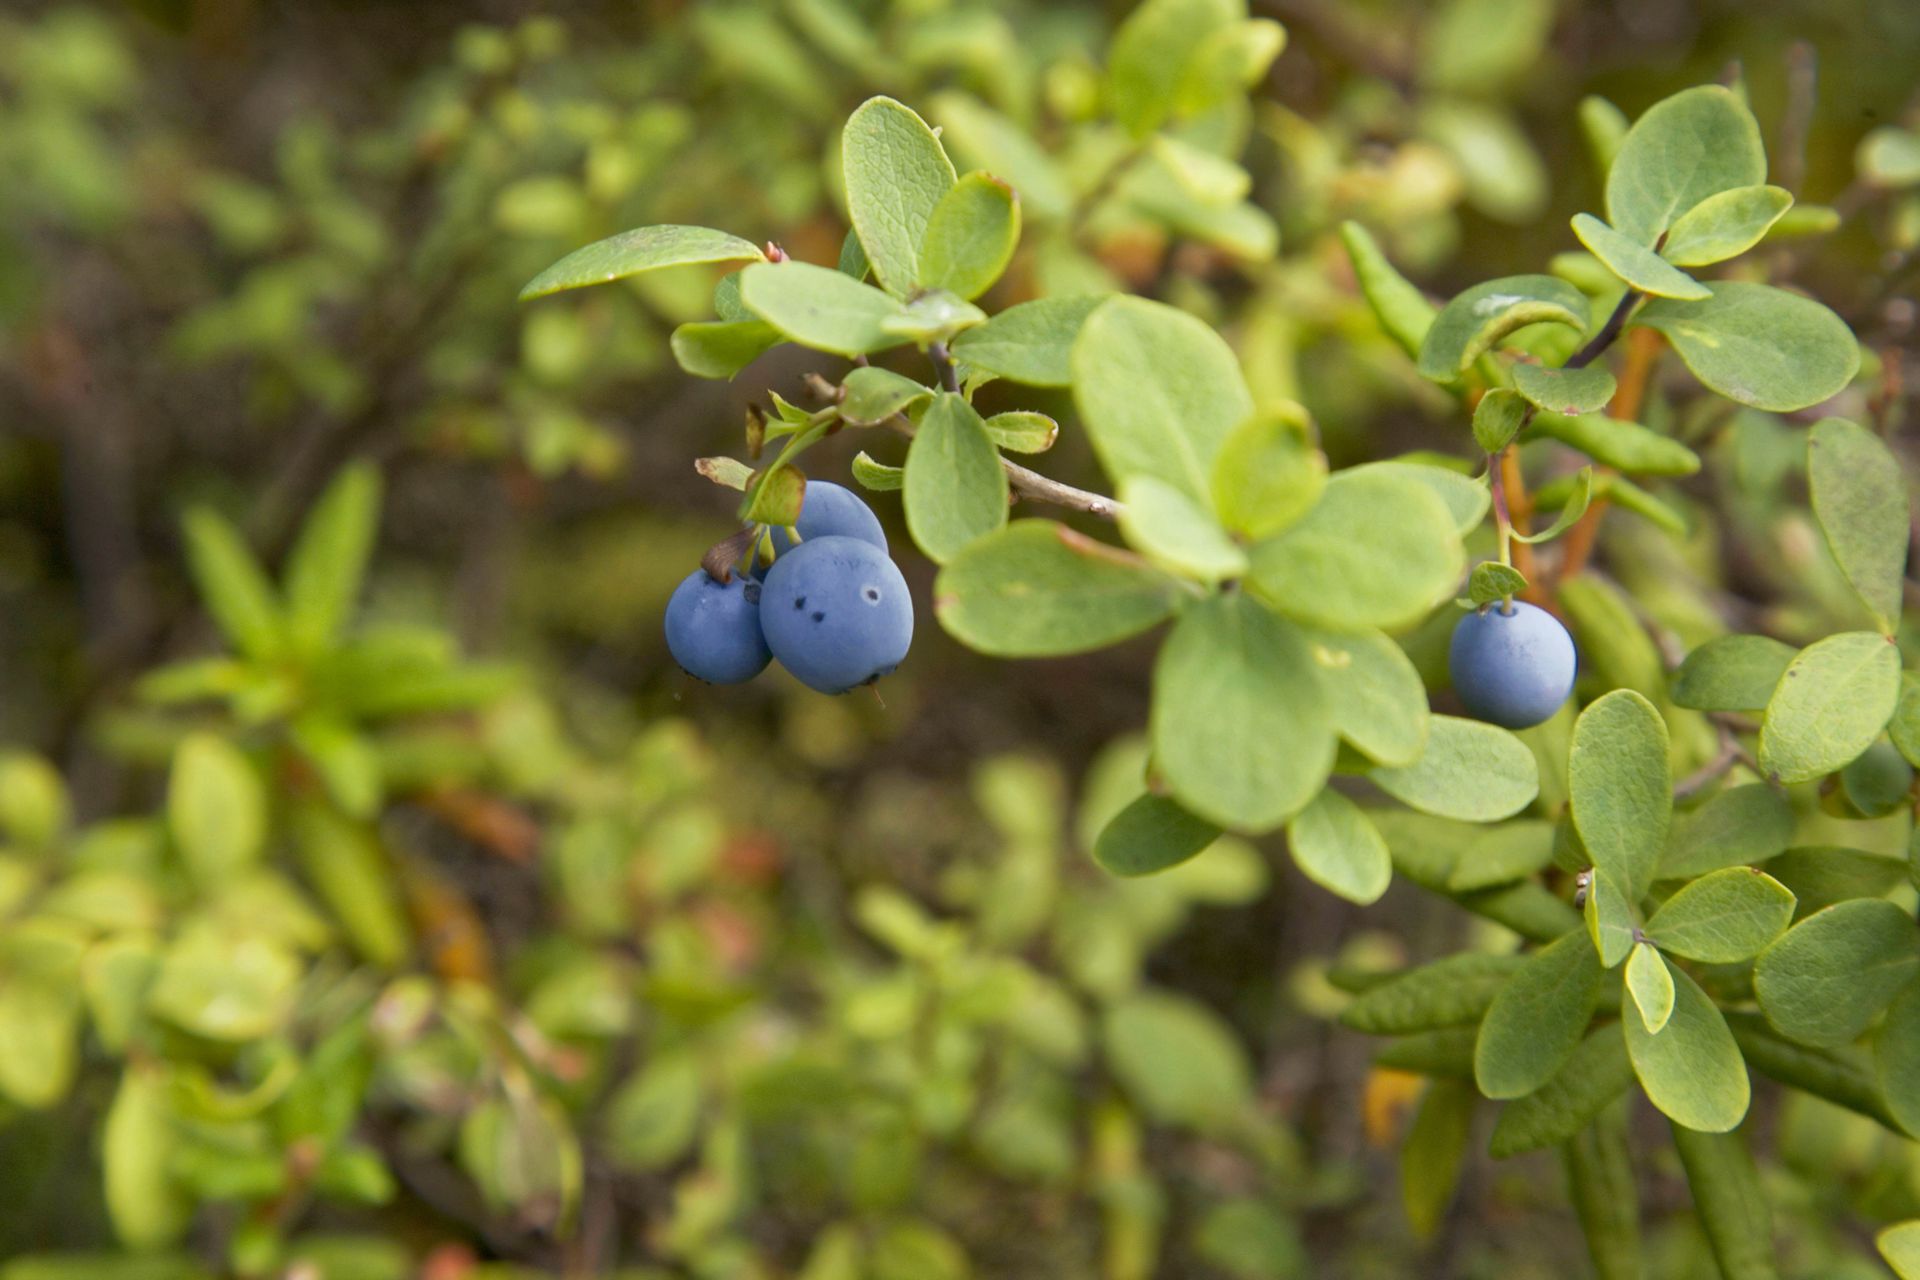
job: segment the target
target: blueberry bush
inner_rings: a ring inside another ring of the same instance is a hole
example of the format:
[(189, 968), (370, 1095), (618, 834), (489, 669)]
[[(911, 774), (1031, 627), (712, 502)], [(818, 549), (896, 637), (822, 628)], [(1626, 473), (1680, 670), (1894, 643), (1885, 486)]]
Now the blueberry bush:
[[(0, 776), (0, 1280), (520, 1280), (531, 1275), (916, 1280), (1033, 1276), (1920, 1276), (1920, 938), (1908, 424), (1920, 133), (1882, 122), (1817, 155), (1812, 46), (1791, 45), (1778, 95), (1740, 67), (1565, 103), (1584, 163), (1550, 169), (1526, 86), (1603, 7), (1471, 0), (1362, 7), (1148, 0), (1134, 8), (790, 0), (661, 8), (640, 39), (571, 41), (564, 21), (466, 29), (395, 105), (283, 122), (265, 169), (172, 134), (142, 95), (141, 31), (80, 8), (0, 24), (0, 276), (8, 399), (51, 443), (0, 452), (0, 573), (45, 633), (7, 633), (15, 749)], [(181, 478), (159, 486), (110, 447), (136, 432)], [(149, 325), (161, 365), (105, 339)], [(49, 518), (31, 477), (50, 464), (66, 497)], [(74, 582), (44, 572), (46, 538), (64, 547)]]

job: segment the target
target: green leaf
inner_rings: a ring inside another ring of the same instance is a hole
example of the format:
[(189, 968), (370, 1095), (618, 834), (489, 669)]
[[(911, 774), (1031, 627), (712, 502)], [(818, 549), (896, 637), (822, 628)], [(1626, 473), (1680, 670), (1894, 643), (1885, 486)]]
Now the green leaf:
[(1245, 552), (1228, 534), (1211, 512), (1181, 490), (1151, 476), (1136, 475), (1123, 478), (1118, 488), (1122, 506), (1118, 523), (1128, 542), (1151, 561), (1176, 572), (1210, 583), (1244, 575), (1248, 564)]
[[(1510, 388), (1493, 388), (1484, 393), (1474, 408), (1472, 429), (1476, 444), (1488, 454), (1496, 454), (1510, 444), (1529, 419), (1526, 399), (1520, 392)], [(1516, 386), (1520, 384), (1519, 371), (1537, 366), (1515, 365)]]
[(1587, 296), (1568, 282), (1547, 275), (1521, 275), (1492, 280), (1472, 287), (1456, 296), (1437, 314), (1422, 343), (1418, 358), (1418, 371), (1429, 380), (1451, 382), (1503, 338), (1528, 325), (1544, 323), (1564, 325), (1584, 334), (1591, 318)]
[(839, 407), (842, 419), (852, 425), (867, 426), (876, 425), (935, 395), (933, 389), (905, 376), (876, 366), (851, 369), (843, 381), (844, 394)]
[(1876, 741), (1866, 752), (1843, 768), (1839, 778), (1842, 794), (1855, 811), (1865, 818), (1885, 817), (1911, 804), (1915, 771), (1890, 742)]
[(167, 799), (168, 830), (190, 874), (204, 890), (225, 884), (259, 860), (266, 839), (266, 796), (258, 775), (247, 758), (222, 737), (201, 731), (185, 738), (175, 752)]
[(797, 468), (786, 464), (777, 464), (756, 473), (750, 481), (740, 508), (740, 517), (744, 522), (791, 528), (797, 520), (804, 501), (805, 477)]
[(166, 949), (148, 996), (149, 1011), (194, 1035), (231, 1044), (261, 1039), (280, 1029), (292, 1011), (302, 968), (295, 956), (281, 946), (260, 937), (227, 937), (208, 925), (184, 930)]
[(1920, 1280), (1920, 1218), (1895, 1224), (1879, 1231), (1875, 1237), (1876, 1248), (1899, 1280)]
[(1106, 1014), (1102, 1032), (1107, 1059), (1117, 1079), (1148, 1116), (1161, 1121), (1209, 1128), (1232, 1120), (1248, 1105), (1252, 1075), (1241, 1043), (1215, 1013), (1195, 1001), (1169, 993), (1143, 990), (1113, 1005)]
[(997, 280), (1010, 261), (1020, 235), (1020, 205), (1010, 186), (985, 172), (972, 172), (959, 179), (931, 211), (920, 251), (920, 286), (926, 289), (945, 289), (966, 300), (980, 296)]
[(1645, 1033), (1657, 1036), (1666, 1026), (1673, 1012), (1676, 996), (1674, 983), (1659, 950), (1646, 942), (1634, 943), (1626, 964), (1624, 981)]
[(1874, 1065), (1879, 1089), (1891, 1114), (1909, 1134), (1920, 1134), (1920, 984), (1909, 983), (1892, 1002), (1874, 1038)]
[(1043, 414), (1027, 411), (1007, 411), (986, 418), (984, 424), (986, 431), (998, 448), (1028, 454), (1044, 452), (1052, 447), (1058, 436), (1058, 422)]
[(1831, 1047), (1854, 1040), (1920, 969), (1920, 935), (1910, 914), (1886, 900), (1862, 898), (1839, 903), (1807, 916), (1768, 947), (1754, 964), (1754, 988), (1763, 1012), (1778, 1031), (1804, 1044)]
[(1145, 138), (1173, 115), (1189, 67), (1212, 35), (1244, 19), (1244, 7), (1231, 0), (1147, 0), (1131, 11), (1114, 34), (1108, 53), (1108, 86), (1113, 117), (1136, 138)]
[(1609, 1023), (1591, 1031), (1554, 1075), (1537, 1089), (1503, 1107), (1488, 1144), (1491, 1156), (1500, 1159), (1568, 1141), (1583, 1129), (1633, 1082), (1634, 1076), (1622, 1034)]
[(1855, 164), (1860, 173), (1878, 186), (1897, 189), (1920, 184), (1920, 134), (1894, 125), (1883, 125), (1872, 130), (1862, 139), (1855, 153)]
[(904, 480), (905, 519), (916, 543), (935, 563), (946, 563), (970, 544), (1005, 527), (1008, 520), (1008, 481), (997, 452), (977, 411), (959, 394), (941, 392), (923, 415), (907, 456)]
[(1024, 520), (969, 545), (942, 569), (935, 583), (935, 607), (942, 625), (960, 641), (985, 654), (1006, 657), (1042, 657), (1078, 653), (1111, 645), (1150, 628), (1170, 616), (1181, 593), (1177, 582), (1138, 558), (1051, 521)]
[(1433, 491), (1416, 480), (1383, 468), (1339, 473), (1329, 479), (1319, 502), (1291, 528), (1252, 547), (1250, 586), (1277, 609), (1310, 622), (1339, 629), (1394, 628), (1415, 622), (1456, 589), (1466, 563), (1451, 514)]
[(1910, 673), (1903, 672), (1901, 679), (1901, 693), (1888, 728), (1889, 736), (1894, 746), (1908, 762), (1920, 766), (1920, 740), (1920, 682)]
[(1593, 473), (1591, 467), (1582, 468), (1578, 476), (1578, 487), (1570, 498), (1560, 509), (1554, 521), (1546, 528), (1530, 534), (1515, 533), (1510, 535), (1517, 541), (1531, 545), (1544, 544), (1564, 533), (1580, 520), (1590, 506), (1593, 490)]
[(1637, 1076), (1653, 1105), (1677, 1123), (1693, 1130), (1718, 1133), (1732, 1130), (1746, 1114), (1750, 1099), (1750, 1085), (1741, 1053), (1717, 1006), (1686, 973), (1655, 953), (1653, 959), (1665, 969), (1673, 986), (1671, 1015), (1656, 1034), (1640, 1017), (1622, 1017), (1627, 1048)]
[(1074, 197), (1052, 155), (1022, 127), (971, 95), (957, 91), (942, 91), (931, 96), (931, 116), (941, 127), (941, 142), (957, 157), (1005, 178), (1019, 194), (1022, 206), (1040, 220), (1051, 223), (1069, 212)]
[(1868, 631), (1831, 635), (1800, 652), (1787, 667), (1767, 705), (1759, 738), (1758, 762), (1771, 779), (1790, 784), (1811, 781), (1839, 769), (1863, 753), (1887, 725), (1895, 709), (1900, 691), (1900, 654), (1889, 638)]
[(42, 971), (20, 962), (16, 953), (13, 969), (0, 978), (0, 1096), (25, 1109), (45, 1109), (59, 1103), (72, 1087), (79, 1059), (80, 1003), (75, 964), (62, 962), (54, 971)]
[(1174, 103), (1175, 113), (1183, 117), (1210, 111), (1258, 84), (1284, 46), (1286, 34), (1281, 24), (1266, 18), (1234, 22), (1210, 32), (1187, 59)]
[(1402, 1199), (1415, 1237), (1427, 1239), (1437, 1231), (1454, 1196), (1466, 1152), (1477, 1096), (1468, 1081), (1440, 1080), (1429, 1086), (1411, 1125), (1401, 1154)]
[(742, 273), (741, 296), (744, 305), (786, 337), (802, 345), (850, 357), (900, 345), (904, 339), (886, 328), (884, 321), (905, 315), (904, 307), (880, 291), (832, 269), (796, 261), (753, 264)]
[(411, 944), (410, 930), (399, 897), (394, 871), (368, 824), (350, 821), (324, 806), (315, 804), (296, 807), (292, 824), (294, 846), (304, 877), (339, 922), (354, 951), (365, 960), (380, 967), (394, 967), (405, 957)]
[(898, 491), (904, 487), (904, 469), (877, 462), (862, 450), (853, 458), (850, 469), (855, 481), (867, 490), (885, 492)]
[(1439, 310), (1425, 295), (1394, 268), (1367, 229), (1357, 222), (1348, 221), (1341, 224), (1340, 233), (1363, 295), (1384, 330), (1411, 357), (1416, 358)]
[(1641, 243), (1583, 212), (1572, 219), (1572, 227), (1578, 239), (1607, 269), (1633, 289), (1654, 296), (1684, 299), (1700, 299), (1712, 296), (1707, 288)]
[(1380, 632), (1331, 632), (1314, 630), (1307, 633), (1321, 686), (1326, 690), (1335, 732), (1378, 765), (1407, 766), (1419, 759), (1426, 745), (1430, 718), (1425, 688), (1413, 663), (1396, 643)]
[(1783, 794), (1761, 782), (1722, 790), (1696, 810), (1676, 816), (1669, 847), (1661, 859), (1655, 876), (1659, 879), (1688, 879), (1721, 869), (1765, 861), (1785, 850), (1792, 841), (1796, 817)]
[(1629, 1109), (1623, 1101), (1606, 1107), (1592, 1126), (1571, 1136), (1561, 1149), (1562, 1164), (1567, 1176), (1569, 1190), (1598, 1280), (1641, 1280), (1644, 1274), (1640, 1237), (1640, 1205), (1628, 1134)]
[(689, 1051), (656, 1052), (613, 1093), (607, 1108), (603, 1133), (609, 1157), (622, 1169), (646, 1172), (667, 1166), (682, 1157), (698, 1134), (701, 1120), (702, 1080), (698, 1055)]
[(1887, 634), (1892, 634), (1900, 620), (1908, 545), (1911, 536), (1910, 505), (1903, 467), (1876, 434), (1843, 418), (1827, 418), (1814, 425), (1808, 437), (1808, 472), (1813, 510), (1837, 564)]
[(1771, 1217), (1766, 1190), (1744, 1139), (1739, 1134), (1696, 1131), (1694, 1127), (1677, 1124), (1673, 1130), (1674, 1143), (1685, 1171), (1696, 1214), (1707, 1239), (1723, 1280), (1777, 1280)]
[(1282, 414), (1256, 414), (1230, 431), (1221, 444), (1213, 467), (1210, 492), (1221, 521), (1235, 532), (1255, 540), (1275, 535), (1293, 524), (1313, 508), (1324, 490), (1327, 473), (1325, 456), (1310, 445), (1302, 432)]
[(288, 631), (295, 644), (305, 651), (318, 650), (338, 635), (357, 602), (378, 524), (381, 486), (379, 471), (369, 463), (354, 463), (343, 469), (317, 502), (289, 556), (285, 588)]
[(1590, 878), (1583, 914), (1585, 923), (1604, 968), (1612, 969), (1628, 958), (1635, 944), (1639, 918), (1637, 910), (1612, 876), (1596, 868)]
[(848, 119), (840, 142), (849, 216), (876, 278), (888, 292), (904, 298), (921, 282), (921, 251), (934, 210), (955, 184), (957, 176), (936, 135), (914, 111), (889, 97), (868, 98)]
[(694, 465), (696, 472), (716, 485), (738, 492), (744, 492), (753, 479), (754, 469), (748, 464), (727, 456), (697, 458)]
[(1466, 952), (1445, 957), (1394, 976), (1358, 995), (1339, 1016), (1343, 1026), (1374, 1035), (1401, 1035), (1477, 1022), (1524, 959), (1514, 955)]
[(1198, 318), (1161, 303), (1131, 296), (1108, 300), (1088, 316), (1073, 347), (1071, 359), (1075, 400), (1105, 471), (1117, 481), (1133, 475), (1150, 475), (1202, 502), (1208, 502), (1213, 468), (1226, 436), (1253, 413), (1253, 403), (1233, 352), (1214, 330)]
[(1424, 813), (1466, 821), (1493, 822), (1516, 814), (1530, 803), (1538, 793), (1538, 770), (1534, 756), (1513, 733), (1484, 723), (1448, 716), (1432, 715), (1425, 749), (1418, 760), (1405, 767), (1376, 768), (1366, 775), (1391, 796)]
[(764, 253), (750, 242), (723, 232), (695, 226), (661, 225), (635, 229), (604, 239), (570, 253), (530, 281), (517, 296), (522, 302), (565, 290), (600, 284), (663, 268), (703, 264), (763, 261)]
[(1707, 198), (1723, 191), (1765, 182), (1766, 160), (1758, 124), (1739, 96), (1720, 86), (1701, 86), (1671, 96), (1644, 112), (1622, 140), (1609, 172), (1606, 187), (1607, 219), (1621, 234), (1650, 247), (1683, 215)]
[(1069, 357), (1083, 325), (1093, 310), (1106, 300), (1104, 294), (1046, 298), (1017, 304), (992, 317), (986, 324), (965, 331), (952, 343), (952, 354), (970, 366), (1029, 386), (1068, 386), (1073, 379)]
[(1743, 404), (1780, 413), (1802, 409), (1827, 400), (1846, 387), (1860, 368), (1859, 346), (1844, 322), (1828, 308), (1806, 297), (1759, 283), (1731, 281), (1710, 283), (1712, 297), (1701, 301), (1655, 300), (1641, 309), (1631, 322), (1657, 330), (1667, 338), (1692, 373), (1707, 387)]
[(1625, 689), (1613, 691), (1586, 707), (1576, 723), (1568, 765), (1573, 822), (1595, 867), (1610, 876), (1632, 901), (1643, 897), (1651, 883), (1654, 865), (1667, 844), (1671, 807), (1667, 728), (1658, 711), (1641, 694)]
[(988, 317), (979, 307), (946, 290), (919, 291), (906, 301), (897, 315), (888, 316), (880, 322), (886, 332), (925, 348), (936, 342), (948, 343), (960, 332), (984, 324)]
[(1533, 954), (1496, 996), (1481, 1023), (1474, 1054), (1474, 1075), (1481, 1092), (1492, 1099), (1523, 1098), (1549, 1081), (1579, 1046), (1599, 998), (1603, 970), (1584, 930), (1573, 931)]
[(1415, 481), (1433, 492), (1442, 501), (1452, 518), (1456, 532), (1464, 539), (1478, 527), (1490, 508), (1491, 497), (1488, 483), (1445, 467), (1397, 459), (1389, 459), (1346, 468), (1340, 474), (1345, 477), (1370, 476), (1384, 474)]
[(1776, 1034), (1759, 1014), (1733, 1013), (1726, 1016), (1749, 1066), (1770, 1078), (1864, 1115), (1895, 1131), (1899, 1125), (1883, 1103), (1869, 1064), (1850, 1047), (1832, 1050), (1804, 1047)]
[(1477, 608), (1525, 591), (1527, 584), (1525, 577), (1510, 566), (1496, 561), (1482, 561), (1473, 567), (1468, 580), (1468, 601)]
[(730, 380), (765, 352), (783, 340), (780, 332), (764, 321), (749, 318), (735, 321), (693, 322), (676, 326), (670, 337), (670, 348), (679, 367), (693, 376), (716, 380)]
[(1579, 123), (1590, 152), (1603, 178), (1609, 170), (1630, 127), (1627, 117), (1614, 103), (1597, 95), (1588, 95), (1581, 100), (1578, 107)]
[(160, 1071), (134, 1061), (126, 1067), (101, 1131), (105, 1204), (116, 1237), (131, 1249), (153, 1249), (176, 1241), (189, 1225), (192, 1209), (168, 1174), (177, 1144), (169, 1099), (169, 1081)]
[(206, 608), (229, 641), (246, 656), (255, 658), (272, 657), (284, 640), (284, 621), (279, 601), (265, 573), (237, 531), (225, 518), (204, 507), (189, 510), (182, 520), (188, 567)]
[[(1596, 364), (1577, 369), (1553, 368), (1521, 362), (1512, 368), (1515, 390), (1529, 402), (1541, 409), (1560, 414), (1575, 415), (1600, 411), (1613, 399), (1616, 388), (1615, 376), (1603, 365)], [(1478, 413), (1476, 413), (1476, 434), (1478, 430)]]
[(1684, 476), (1698, 472), (1702, 462), (1694, 451), (1667, 436), (1639, 424), (1592, 413), (1571, 416), (1545, 410), (1537, 414), (1524, 436), (1526, 440), (1545, 438), (1557, 440), (1583, 452), (1597, 462), (1632, 474)]
[(1112, 874), (1129, 877), (1149, 875), (1177, 866), (1205, 850), (1221, 835), (1220, 827), (1192, 815), (1171, 799), (1147, 794), (1127, 805), (1102, 828), (1093, 848), (1094, 861)]
[(1646, 936), (1664, 952), (1708, 963), (1735, 963), (1755, 957), (1788, 926), (1794, 912), (1795, 896), (1771, 876), (1750, 868), (1731, 867), (1705, 875), (1684, 886), (1657, 910), (1646, 926)]
[(1167, 134), (1157, 134), (1147, 143), (1148, 153), (1170, 181), (1189, 197), (1204, 204), (1232, 204), (1245, 198), (1251, 189), (1251, 175), (1242, 167), (1231, 160)]
[(1310, 880), (1342, 898), (1365, 906), (1377, 900), (1386, 890), (1391, 880), (1391, 861), (1385, 841), (1354, 802), (1328, 787), (1286, 824), (1288, 847), (1295, 863)]
[(1336, 737), (1308, 643), (1299, 631), (1248, 598), (1239, 595), (1210, 598), (1184, 610), (1158, 657), (1154, 673), (1151, 729), (1155, 760), (1177, 800), (1200, 816), (1226, 827), (1258, 832), (1274, 828), (1302, 809), (1323, 785), (1333, 763)]
[(1718, 636), (1688, 654), (1673, 678), (1672, 697), (1677, 706), (1706, 711), (1764, 711), (1786, 670), (1799, 651), (1772, 638), (1756, 635)]
[(1762, 184), (1731, 188), (1708, 197), (1680, 216), (1673, 224), (1660, 250), (1662, 257), (1678, 266), (1704, 266), (1734, 258), (1756, 245), (1793, 204), (1793, 196), (1783, 188)]

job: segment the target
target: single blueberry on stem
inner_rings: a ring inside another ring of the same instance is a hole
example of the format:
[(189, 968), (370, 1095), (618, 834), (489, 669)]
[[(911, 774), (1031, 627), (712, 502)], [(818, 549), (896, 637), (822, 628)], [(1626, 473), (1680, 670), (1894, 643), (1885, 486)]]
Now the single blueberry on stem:
[(1495, 602), (1462, 618), (1451, 636), (1449, 666), (1454, 687), (1470, 716), (1511, 729), (1527, 728), (1549, 719), (1572, 693), (1577, 666), (1575, 647), (1567, 629), (1551, 614), (1531, 604)]
[(690, 675), (712, 684), (743, 683), (767, 667), (772, 655), (762, 631), (759, 606), (761, 585), (737, 574), (723, 584), (701, 568), (688, 575), (675, 590), (666, 608), (664, 630), (672, 658)]
[(913, 608), (903, 575), (883, 551), (863, 540), (842, 536), (811, 537), (777, 559), (767, 574), (762, 590), (761, 620), (768, 645), (780, 662), (809, 687), (824, 693), (843, 693), (891, 673), (907, 655), (913, 633)]

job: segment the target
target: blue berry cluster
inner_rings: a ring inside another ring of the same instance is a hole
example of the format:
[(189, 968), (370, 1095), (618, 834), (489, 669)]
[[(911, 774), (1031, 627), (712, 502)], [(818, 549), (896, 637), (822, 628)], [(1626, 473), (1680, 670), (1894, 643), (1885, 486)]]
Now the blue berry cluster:
[(763, 571), (751, 564), (722, 583), (702, 568), (689, 575), (673, 593), (665, 615), (665, 632), (670, 654), (689, 675), (711, 683), (737, 683), (753, 678), (775, 658), (808, 687), (827, 694), (842, 694), (892, 673), (905, 658), (912, 640), (913, 610), (905, 580), (888, 555), (887, 541), (877, 517), (857, 495), (837, 484), (809, 482), (794, 530), (797, 540), (781, 527), (770, 531), (775, 560)]

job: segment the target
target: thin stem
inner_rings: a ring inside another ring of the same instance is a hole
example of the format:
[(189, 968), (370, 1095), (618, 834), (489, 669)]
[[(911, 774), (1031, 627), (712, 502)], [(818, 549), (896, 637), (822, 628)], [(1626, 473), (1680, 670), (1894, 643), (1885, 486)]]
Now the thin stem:
[(1594, 337), (1565, 362), (1563, 368), (1578, 369), (1586, 367), (1607, 350), (1620, 335), (1633, 308), (1645, 296), (1632, 288), (1625, 292), (1614, 310)]
[(1496, 522), (1500, 563), (1512, 568), (1512, 522), (1504, 482), (1504, 462), (1509, 450), (1504, 445), (1497, 453), (1489, 456), (1489, 476), (1492, 507)]
[[(1003, 456), (1000, 460), (1013, 493), (1020, 499), (1057, 506), (1108, 520), (1116, 520), (1123, 509), (1122, 504), (1111, 497), (1065, 484), (1007, 459)], [(845, 398), (845, 387), (836, 386), (817, 374), (809, 373), (804, 379), (813, 395), (835, 404)], [(879, 424), (910, 438), (915, 434), (915, 426), (905, 415), (896, 413)]]
[(937, 372), (944, 390), (957, 395), (961, 390), (955, 366), (945, 343), (935, 342), (928, 347), (927, 353)]

